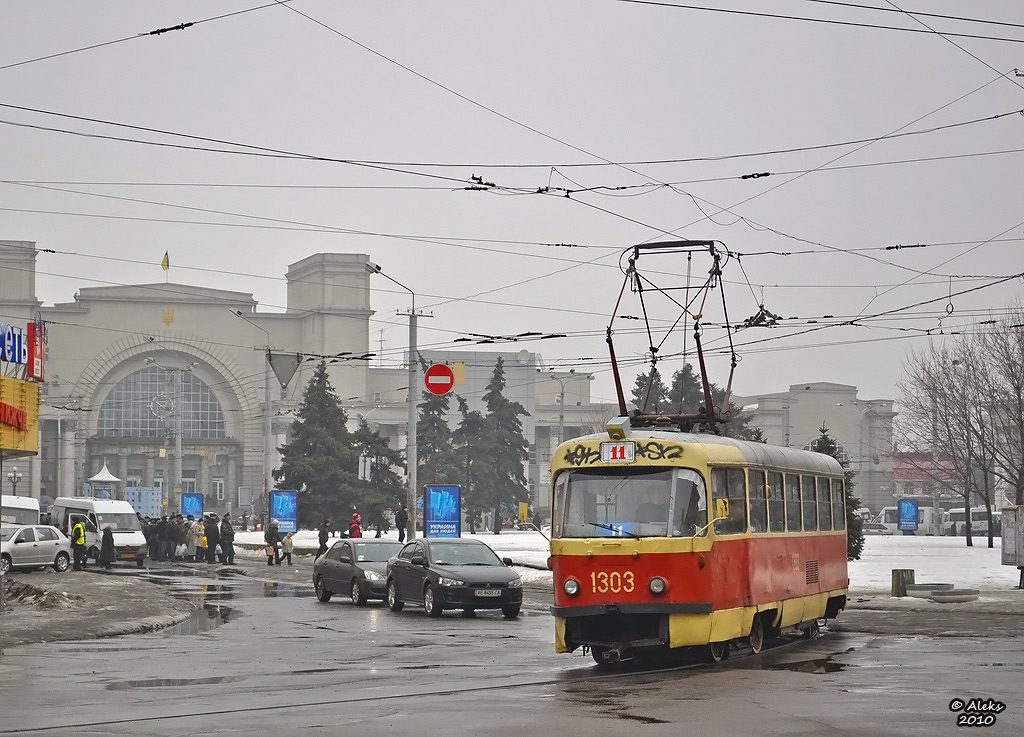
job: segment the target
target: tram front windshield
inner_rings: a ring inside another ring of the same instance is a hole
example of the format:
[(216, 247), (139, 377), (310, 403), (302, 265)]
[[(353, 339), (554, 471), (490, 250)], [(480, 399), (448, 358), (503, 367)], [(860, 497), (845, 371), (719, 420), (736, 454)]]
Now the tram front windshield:
[(632, 468), (628, 469), (582, 469), (563, 472), (556, 479), (554, 493), (556, 516), (553, 527), (553, 538), (628, 537), (687, 537), (706, 534), (707, 516), (706, 486), (701, 475), (696, 470), (681, 468)]

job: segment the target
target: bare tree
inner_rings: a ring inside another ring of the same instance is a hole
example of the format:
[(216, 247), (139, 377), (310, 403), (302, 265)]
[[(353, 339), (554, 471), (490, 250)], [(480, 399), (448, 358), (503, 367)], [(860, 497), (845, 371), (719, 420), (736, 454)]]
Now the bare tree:
[(959, 496), (965, 501), (966, 545), (973, 546), (970, 507), (975, 494), (982, 498), (988, 511), (988, 544), (993, 548), (992, 491), (988, 484), (977, 485), (974, 470), (986, 466), (982, 459), (991, 458), (982, 445), (986, 437), (983, 410), (988, 404), (982, 400), (989, 385), (1002, 383), (994, 374), (988, 355), (978, 346), (982, 335), (969, 334), (939, 345), (932, 343), (927, 349), (911, 352), (905, 364), (905, 380), (900, 383), (902, 409), (896, 433), (900, 446), (918, 452), (915, 470), (948, 496)]

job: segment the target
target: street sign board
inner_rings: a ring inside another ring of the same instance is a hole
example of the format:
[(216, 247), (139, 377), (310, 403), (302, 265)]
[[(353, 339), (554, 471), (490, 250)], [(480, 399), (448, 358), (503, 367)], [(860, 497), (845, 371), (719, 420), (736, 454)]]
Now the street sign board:
[(444, 395), (448, 393), (453, 389), (455, 382), (454, 370), (450, 366), (443, 364), (436, 364), (431, 366), (426, 370), (424, 380), (426, 389), (433, 394), (438, 395)]

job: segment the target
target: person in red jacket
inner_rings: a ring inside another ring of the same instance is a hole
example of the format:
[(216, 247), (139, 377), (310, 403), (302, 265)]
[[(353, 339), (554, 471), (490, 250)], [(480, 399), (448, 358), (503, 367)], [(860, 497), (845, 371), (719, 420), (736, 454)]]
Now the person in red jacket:
[(350, 524), (348, 530), (350, 538), (362, 538), (361, 527), (361, 518), (359, 513), (354, 513)]

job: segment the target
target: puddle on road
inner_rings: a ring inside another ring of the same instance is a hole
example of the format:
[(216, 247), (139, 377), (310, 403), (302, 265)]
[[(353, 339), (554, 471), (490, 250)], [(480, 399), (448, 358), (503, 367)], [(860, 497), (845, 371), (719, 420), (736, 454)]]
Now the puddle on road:
[(151, 679), (114, 682), (106, 686), (106, 690), (127, 690), (137, 688), (150, 688), (171, 687), (204, 685), (234, 682), (245, 680), (249, 676), (222, 676), (220, 677), (186, 678), (180, 679)]
[(854, 666), (834, 661), (831, 655), (826, 657), (793, 662), (762, 664), (757, 668), (763, 670), (786, 671), (816, 674), (825, 674), (843, 671)]

